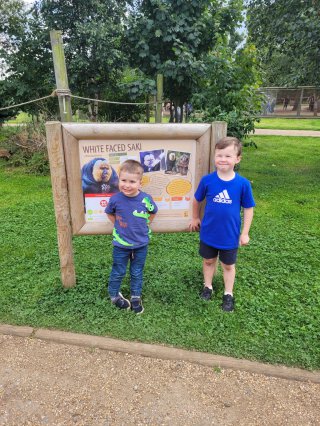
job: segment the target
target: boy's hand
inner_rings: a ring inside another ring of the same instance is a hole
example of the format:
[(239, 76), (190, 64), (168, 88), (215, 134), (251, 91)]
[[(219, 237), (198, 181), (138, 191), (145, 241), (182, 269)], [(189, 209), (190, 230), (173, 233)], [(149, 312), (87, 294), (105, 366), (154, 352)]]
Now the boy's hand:
[(201, 223), (201, 222), (200, 218), (196, 218), (198, 219), (192, 219), (189, 225), (190, 232), (191, 231), (199, 231)]
[(241, 234), (240, 237), (240, 246), (247, 245), (248, 245), (250, 238), (248, 234)]

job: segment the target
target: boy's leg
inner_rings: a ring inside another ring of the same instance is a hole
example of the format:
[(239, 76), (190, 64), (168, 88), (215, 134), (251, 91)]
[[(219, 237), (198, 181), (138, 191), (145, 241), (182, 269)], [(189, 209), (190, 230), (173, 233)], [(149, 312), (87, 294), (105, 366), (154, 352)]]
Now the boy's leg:
[(234, 304), (233, 289), (235, 280), (236, 268), (235, 266), (236, 262), (238, 248), (231, 250), (221, 250), (219, 254), (220, 261), (222, 268), (223, 272), (223, 276), (225, 289), (222, 302), (222, 309), (227, 312), (232, 312), (234, 309)]
[(212, 289), (212, 283), (216, 268), (217, 262), (217, 256), (216, 258), (208, 259), (203, 258), (203, 269), (204, 283), (205, 287)]
[(199, 254), (203, 259), (203, 268), (204, 284), (204, 288), (203, 288), (200, 296), (202, 299), (207, 301), (210, 300), (212, 293), (212, 283), (216, 268), (217, 262), (218, 250), (215, 248), (207, 245), (201, 241), (200, 242)]
[(114, 246), (113, 249), (113, 261), (112, 268), (109, 279), (108, 290), (110, 297), (112, 301), (119, 297), (119, 292), (121, 284), (126, 272), (127, 265), (131, 251), (126, 249), (124, 249)]
[(148, 246), (145, 246), (131, 251), (130, 260), (130, 275), (131, 293), (131, 297), (141, 297), (142, 292), (143, 278), (143, 272), (148, 250)]
[(201, 299), (206, 300), (204, 301), (209, 301), (212, 295), (213, 290), (212, 287), (212, 283), (216, 267), (217, 262), (217, 258), (214, 258), (210, 259), (203, 259), (203, 268), (204, 282), (204, 286), (202, 290), (200, 295)]
[(148, 246), (145, 246), (138, 249), (133, 250), (131, 254), (130, 261), (130, 267), (131, 301), (131, 308), (135, 313), (140, 314), (142, 313), (144, 309), (141, 302), (141, 298), (143, 282), (143, 272), (148, 250)]
[(236, 272), (235, 264), (230, 265), (224, 264), (221, 260), (222, 271), (223, 269), (223, 275), (225, 290), (225, 294), (228, 294), (233, 295), (233, 289), (235, 280), (235, 276)]

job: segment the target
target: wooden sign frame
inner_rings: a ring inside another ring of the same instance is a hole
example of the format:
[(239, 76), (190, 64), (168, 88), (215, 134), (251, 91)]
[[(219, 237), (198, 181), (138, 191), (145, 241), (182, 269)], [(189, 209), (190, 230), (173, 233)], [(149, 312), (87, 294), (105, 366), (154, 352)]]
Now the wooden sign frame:
[[(211, 124), (200, 123), (184, 124), (100, 123), (73, 123), (47, 122), (46, 126), (48, 151), (50, 163), (52, 186), (56, 218), (62, 281), (64, 287), (71, 287), (75, 285), (75, 271), (73, 262), (72, 235), (105, 234), (112, 233), (113, 226), (111, 222), (97, 223), (87, 223), (85, 215), (85, 208), (83, 191), (81, 181), (81, 170), (79, 148), (79, 144), (85, 141), (95, 144), (107, 143), (111, 141), (115, 143), (143, 141), (172, 144), (183, 151), (186, 144), (193, 144), (195, 155), (192, 162), (194, 170), (192, 192), (196, 189), (201, 177), (211, 171), (211, 159), (215, 142), (219, 138), (226, 135), (226, 123), (218, 122)], [(153, 232), (180, 232), (187, 231), (190, 217), (179, 220), (168, 217), (161, 221), (161, 215), (157, 215), (151, 226)]]

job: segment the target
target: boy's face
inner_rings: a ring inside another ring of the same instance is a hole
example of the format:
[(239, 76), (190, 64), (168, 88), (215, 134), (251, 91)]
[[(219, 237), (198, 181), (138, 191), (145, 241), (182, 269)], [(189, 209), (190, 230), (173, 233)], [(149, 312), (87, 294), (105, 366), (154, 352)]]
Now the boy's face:
[(124, 172), (126, 171), (122, 171), (121, 173), (120, 171), (119, 182), (119, 190), (125, 195), (129, 197), (133, 197), (137, 195), (138, 195), (141, 185), (142, 178), (139, 174)]
[(238, 156), (238, 154), (235, 145), (231, 145), (223, 149), (217, 149), (216, 148), (214, 157), (215, 165), (216, 169), (222, 173), (226, 173), (230, 172), (234, 170), (234, 166), (240, 162), (242, 156)]

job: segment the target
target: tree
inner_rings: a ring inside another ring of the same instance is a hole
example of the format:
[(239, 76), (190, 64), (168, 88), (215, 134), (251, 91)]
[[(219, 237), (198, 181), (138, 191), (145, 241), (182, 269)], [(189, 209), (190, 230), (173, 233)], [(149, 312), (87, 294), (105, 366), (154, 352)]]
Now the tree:
[(200, 121), (209, 122), (218, 120), (222, 120), (228, 122), (228, 134), (243, 139), (254, 129), (254, 122), (258, 113), (261, 108), (261, 96), (257, 91), (260, 84), (259, 74), (256, 65), (256, 50), (254, 46), (248, 45), (239, 49), (235, 53), (226, 43), (226, 41), (221, 40), (217, 44), (216, 49), (208, 55), (206, 63), (206, 77), (202, 79), (201, 85), (198, 91), (193, 95), (192, 102), (196, 112), (192, 121)]
[(247, 21), (249, 41), (256, 45), (259, 53), (261, 67), (264, 71), (264, 85), (288, 86), (309, 85), (320, 85), (320, 79), (319, 69), (320, 57), (320, 12), (318, 0), (247, 0)]
[(214, 46), (220, 34), (233, 34), (238, 23), (241, 19), (241, 11), (242, 1), (238, 0), (225, 1), (215, 0), (178, 0), (174, 2), (167, 0), (141, 0), (135, 2), (130, 11), (127, 34), (128, 38), (128, 46), (132, 65), (141, 69), (147, 76), (154, 78), (157, 73), (164, 74), (165, 95), (174, 103), (175, 109), (179, 106), (182, 110), (183, 104), (189, 100), (197, 84), (205, 71), (204, 57)]
[[(25, 15), (26, 11), (24, 3), (22, 0), (3, 0), (0, 4), (0, 14), (1, 18), (0, 25), (0, 108), (4, 108), (10, 104), (14, 104), (12, 97), (6, 94), (5, 85), (5, 79), (8, 73), (8, 68), (5, 57), (15, 51), (15, 45), (10, 43), (10, 37), (14, 32), (15, 34), (23, 32), (23, 27), (25, 20)], [(5, 121), (16, 115), (16, 111), (12, 109), (0, 111), (0, 125)]]
[[(126, 58), (122, 50), (124, 29), (123, 25), (127, 3), (123, 0), (110, 0), (106, 2), (102, 0), (39, 0), (34, 5), (30, 13), (25, 18), (25, 23), (22, 30), (17, 31), (13, 28), (9, 35), (10, 53), (1, 52), (7, 64), (9, 73), (5, 83), (9, 93), (21, 102), (47, 95), (54, 89), (55, 85), (49, 33), (52, 29), (62, 30), (65, 53), (68, 72), (69, 84), (72, 93), (91, 98), (103, 98), (108, 94), (112, 93), (121, 77), (121, 73), (126, 63)], [(34, 113), (46, 110), (45, 105), (31, 104), (24, 109)], [(102, 106), (100, 114), (110, 114), (111, 106)], [(46, 101), (49, 106), (48, 113), (57, 111), (55, 107)], [(88, 107), (82, 101), (78, 107)], [(94, 108), (91, 108), (93, 120), (95, 113)]]

